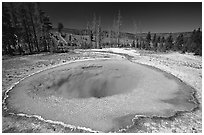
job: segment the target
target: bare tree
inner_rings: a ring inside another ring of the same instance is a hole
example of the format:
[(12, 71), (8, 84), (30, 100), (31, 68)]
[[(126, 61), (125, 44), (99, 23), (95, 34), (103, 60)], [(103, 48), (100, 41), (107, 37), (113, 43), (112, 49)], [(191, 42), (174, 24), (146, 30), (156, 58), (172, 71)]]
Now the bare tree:
[(133, 26), (135, 37), (134, 35), (135, 40), (134, 38), (134, 43), (138, 44), (137, 41), (138, 41), (137, 38), (138, 28), (138, 24), (134, 19), (133, 21)]
[(31, 39), (32, 41), (31, 36), (31, 32), (30, 34), (31, 31), (29, 25), (29, 21), (28, 23), (29, 20), (28, 15), (25, 13), (27, 13), (27, 9), (26, 9), (24, 4), (22, 4), (20, 9), (20, 13), (23, 26), (25, 32), (24, 32), (26, 36), (26, 41), (28, 45), (29, 49), (29, 53), (32, 54), (33, 52), (32, 43)]
[(109, 44), (109, 46), (112, 42), (111, 43), (112, 39), (111, 41), (112, 37), (111, 35), (112, 31), (111, 27), (110, 27), (108, 32)]
[(139, 33), (138, 32), (138, 25), (136, 21), (134, 19), (133, 21), (133, 25), (135, 34)]
[(116, 35), (117, 30), (117, 26), (115, 25), (117, 25), (115, 16), (114, 14), (113, 21), (112, 32), (111, 30), (113, 44), (115, 45)]
[(8, 54), (13, 55), (13, 48), (12, 50), (11, 45), (13, 42), (12, 40), (13, 36), (13, 32), (12, 34), (13, 29), (12, 25), (11, 16), (9, 12), (9, 10), (8, 6), (4, 3), (2, 3), (2, 53), (4, 54)]
[[(20, 54), (29, 51), (27, 52), (31, 54), (35, 51), (39, 52), (41, 48), (40, 44), (41, 45), (45, 45), (45, 49), (47, 46), (45, 42), (41, 43), (40, 41), (45, 41), (46, 39), (46, 33), (48, 36), (50, 32), (47, 30), (50, 29), (51, 22), (50, 24), (44, 12), (39, 8), (39, 4), (37, 3), (31, 2), (33, 3), (8, 3), (4, 4), (4, 12), (3, 17), (7, 19), (11, 19), (9, 21), (7, 20), (3, 21), (8, 23), (8, 25), (4, 25), (9, 28), (4, 29), (4, 37), (9, 33), (11, 34), (10, 38), (4, 38), (4, 43), (7, 44), (9, 43), (11, 48), (15, 53), (17, 48)], [(4, 48), (7, 52), (8, 54), (8, 49)], [(9, 10), (8, 9), (7, 11), (5, 6), (7, 6)], [(9, 16), (8, 17), (4, 17), (7, 16)]]
[(36, 9), (35, 10), (36, 7), (34, 3), (27, 3), (28, 5), (28, 10), (29, 14), (32, 27), (33, 31), (34, 38), (34, 42), (38, 52), (40, 52), (39, 46), (37, 38), (36, 30), (34, 22), (34, 19), (33, 19), (36, 14), (34, 14)]
[(120, 10), (118, 11), (117, 22), (117, 26), (116, 24), (117, 28), (117, 47), (119, 47), (120, 41), (120, 32), (122, 23), (121, 20), (122, 16), (121, 15)]
[(97, 30), (96, 26), (97, 28), (96, 17), (95, 12), (93, 15), (92, 28), (91, 32), (92, 34), (92, 40), (93, 42), (94, 40), (95, 44), (94, 45), (92, 41), (92, 45), (92, 48), (96, 48), (96, 44), (95, 40), (96, 42), (96, 28)]
[(13, 26), (14, 30), (13, 32), (15, 33), (13, 33), (16, 38), (12, 38), (13, 40), (13, 44), (15, 49), (16, 49), (16, 45), (17, 45), (19, 53), (22, 54), (23, 52), (22, 48), (19, 43), (20, 38), (22, 37), (21, 34), (22, 36), (21, 26), (20, 26), (21, 24), (18, 17), (18, 11), (17, 13), (18, 6), (17, 6), (12, 3), (10, 3), (11, 11), (11, 18), (13, 19), (11, 19)]
[[(88, 45), (91, 46), (90, 45), (92, 46), (92, 33), (89, 21), (87, 23), (87, 34), (89, 37)], [(88, 46), (87, 47), (85, 43), (84, 49), (85, 47), (87, 49)]]
[(139, 40), (140, 44), (139, 42), (141, 48), (142, 44), (142, 36), (143, 28), (143, 24), (141, 20), (138, 22), (138, 30), (140, 34)]
[[(97, 21), (96, 16), (94, 13), (92, 24), (90, 37), (91, 39), (92, 48), (101, 48), (100, 46), (101, 42), (100, 44), (101, 40), (101, 20), (100, 15), (98, 20)], [(95, 44), (93, 44), (92, 40), (93, 42), (94, 40)]]
[(101, 18), (100, 15), (98, 21), (97, 25), (97, 29), (96, 40), (97, 38), (96, 42), (96, 46), (99, 50), (101, 47)]

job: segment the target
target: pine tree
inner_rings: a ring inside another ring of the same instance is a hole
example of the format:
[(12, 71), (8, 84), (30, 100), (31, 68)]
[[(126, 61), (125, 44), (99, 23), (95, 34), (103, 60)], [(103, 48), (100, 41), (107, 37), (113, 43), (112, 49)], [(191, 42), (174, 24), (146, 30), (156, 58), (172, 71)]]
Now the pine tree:
[(12, 42), (11, 38), (12, 39), (14, 35), (13, 34), (13, 30), (11, 21), (11, 17), (9, 13), (9, 10), (5, 2), (4, 4), (3, 2), (2, 7), (2, 40), (3, 54), (8, 54), (13, 55), (14, 50), (12, 49), (11, 44), (12, 46)]
[(142, 38), (141, 44), (141, 48), (144, 49), (145, 49), (145, 43), (143, 39)]
[(163, 52), (166, 52), (166, 47), (165, 43), (166, 41), (164, 37), (162, 37), (161, 42), (160, 50)]
[(153, 45), (153, 50), (156, 51), (157, 49), (157, 38), (155, 33), (152, 41)]
[(136, 48), (134, 47), (136, 47), (135, 42), (135, 40), (133, 40), (132, 45), (132, 47)]
[(171, 50), (173, 46), (173, 39), (171, 33), (170, 33), (166, 40), (165, 47), (166, 45), (166, 50)]
[(111, 45), (112, 41), (112, 32), (111, 27), (108, 32), (109, 45)]
[(146, 37), (146, 40), (145, 49), (148, 50), (150, 49), (151, 35), (150, 32), (149, 31)]
[[(7, 22), (7, 27), (5, 24), (5, 28), (3, 30), (3, 36), (7, 34), (5, 33), (10, 33), (3, 39), (5, 44), (6, 42), (7, 44), (8, 45), (4, 44), (3, 46), (4, 50), (8, 53), (8, 49), (15, 51), (15, 55), (17, 51), (21, 54), (25, 51), (30, 50), (28, 51), (31, 55), (34, 51), (40, 52), (40, 41), (44, 41), (47, 39), (41, 37), (47, 37), (46, 34), (47, 33), (44, 27), (42, 27), (46, 24), (44, 23), (45, 13), (40, 10), (39, 5), (38, 3), (12, 3), (6, 2), (8, 3), (3, 4), (3, 9), (4, 13), (2, 14), (3, 20), (3, 22)], [(6, 5), (7, 9), (6, 9), (4, 5)], [(47, 45), (43, 43), (42, 43), (42, 45)], [(8, 20), (9, 17), (9, 22)], [(8, 44), (9, 41), (9, 46)]]
[(193, 43), (197, 44), (196, 45), (196, 46), (193, 52), (196, 54), (194, 55), (200, 55), (201, 57), (202, 53), (202, 34), (200, 30), (200, 29), (199, 27), (195, 34), (193, 39)]
[(48, 51), (50, 48), (51, 42), (50, 35), (50, 31), (52, 28), (52, 23), (50, 21), (49, 16), (45, 15), (43, 19), (43, 32), (45, 33), (44, 38), (45, 43), (44, 50), (44, 51)]
[(187, 51), (190, 52), (192, 52), (196, 55), (200, 55), (201, 57), (202, 53), (202, 31), (201, 33), (200, 28), (197, 29), (199, 30), (194, 30), (191, 35), (189, 39), (188, 37), (188, 39), (184, 44), (184, 48), (183, 46), (182, 51), (183, 53)]
[(181, 50), (184, 43), (184, 40), (182, 32), (180, 35), (179, 33), (179, 35), (176, 39), (174, 47), (174, 50), (177, 51)]
[(157, 39), (157, 50), (160, 51), (161, 39), (160, 35)]
[(189, 52), (194, 52), (196, 49), (196, 44), (194, 42), (196, 34), (196, 30), (193, 30), (193, 31), (189, 39), (188, 41), (187, 39), (187, 45), (186, 43), (187, 49)]
[(40, 3), (36, 3), (34, 4), (35, 6), (34, 10), (35, 8), (35, 10), (33, 14), (35, 15), (33, 16), (35, 28), (38, 42), (39, 50), (40, 52), (42, 49), (42, 45), (43, 47), (42, 41), (43, 37), (42, 39), (43, 35), (43, 31), (42, 28), (43, 24), (41, 14)]
[(11, 18), (13, 30), (13, 33), (12, 34), (14, 35), (12, 39), (13, 45), (13, 46), (15, 49), (16, 51), (17, 41), (16, 43), (17, 39), (18, 35), (17, 37), (18, 33), (18, 30), (17, 23), (18, 25), (17, 20), (16, 11), (15, 11), (13, 3), (9, 3), (11, 11), (10, 10), (11, 14)]
[(136, 48), (140, 48), (139, 41), (138, 37), (136, 40), (137, 44), (136, 42)]
[(35, 3), (30, 3), (32, 2), (28, 3), (27, 2), (28, 11), (30, 19), (31, 24), (30, 22), (31, 25), (34, 37), (34, 42), (36, 49), (37, 47), (37, 52), (40, 52), (38, 40), (37, 36), (36, 29), (34, 21), (34, 17), (38, 15), (35, 14), (37, 9), (36, 10), (36, 6)]
[(25, 33), (24, 37), (25, 37), (26, 40), (25, 41), (28, 45), (29, 50), (29, 54), (32, 54), (33, 53), (32, 42), (31, 31), (29, 25), (29, 20), (28, 16), (27, 12), (28, 14), (26, 7), (24, 3), (23, 2), (20, 6), (20, 15), (23, 28), (23, 33)]
[(61, 35), (62, 34), (62, 30), (64, 27), (64, 26), (60, 21), (58, 24), (58, 31)]
[(182, 53), (184, 53), (189, 50), (189, 46), (191, 45), (191, 38), (186, 38), (188, 39), (184, 40), (184, 44), (181, 49)]

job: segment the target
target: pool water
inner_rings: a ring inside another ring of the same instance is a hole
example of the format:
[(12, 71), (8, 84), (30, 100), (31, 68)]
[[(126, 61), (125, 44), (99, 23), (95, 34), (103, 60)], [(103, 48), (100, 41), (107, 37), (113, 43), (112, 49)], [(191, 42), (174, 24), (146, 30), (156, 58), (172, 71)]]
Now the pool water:
[(142, 65), (121, 59), (110, 59), (106, 60), (93, 60), (80, 62), (76, 62), (53, 68), (33, 75), (25, 79), (15, 86), (9, 93), (9, 97), (7, 101), (10, 110), (14, 110), (17, 112), (22, 113), (39, 115), (46, 119), (57, 121), (76, 126), (90, 128), (94, 130), (105, 132), (114, 131), (125, 127), (132, 124), (132, 120), (135, 115), (139, 115), (168, 117), (173, 115), (178, 111), (187, 111), (192, 109), (196, 106), (194, 102), (189, 101), (192, 97), (192, 88), (182, 82), (178, 79), (171, 75), (154, 68)]

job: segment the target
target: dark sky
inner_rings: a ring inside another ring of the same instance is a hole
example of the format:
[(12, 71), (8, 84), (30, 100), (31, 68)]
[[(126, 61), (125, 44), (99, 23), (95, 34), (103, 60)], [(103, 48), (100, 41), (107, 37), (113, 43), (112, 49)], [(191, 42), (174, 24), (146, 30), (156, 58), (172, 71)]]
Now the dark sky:
[(151, 3), (150, 2), (142, 3), (137, 2), (133, 3), (127, 3), (123, 2), (117, 3), (114, 2), (110, 3), (97, 2), (93, 3), (89, 2), (83, 3), (79, 2), (75, 3), (66, 2), (60, 2), (56, 3), (41, 3), (41, 8), (49, 15), (52, 22), (55, 27), (57, 26), (58, 22), (62, 22), (64, 25), (64, 27), (71, 28), (77, 28), (81, 29), (86, 28), (87, 22), (92, 22), (94, 12), (97, 16), (101, 16), (102, 29), (108, 29), (113, 26), (113, 19), (117, 14), (118, 10), (120, 10), (122, 17), (122, 31), (134, 33), (133, 21), (139, 23), (140, 21), (143, 26), (143, 32), (178, 32), (191, 31), (196, 28), (201, 27), (202, 29), (202, 3), (200, 2), (188, 3), (190, 2), (180, 3), (161, 3), (157, 2)]

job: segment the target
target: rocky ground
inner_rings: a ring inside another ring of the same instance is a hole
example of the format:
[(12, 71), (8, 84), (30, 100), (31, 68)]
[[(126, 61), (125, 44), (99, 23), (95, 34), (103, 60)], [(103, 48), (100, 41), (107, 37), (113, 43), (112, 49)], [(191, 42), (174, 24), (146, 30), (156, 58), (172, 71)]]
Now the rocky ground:
[[(176, 132), (185, 133), (202, 133), (202, 67), (202, 58), (198, 56), (194, 56), (191, 54), (182, 54), (175, 52), (165, 53), (156, 53), (148, 51), (135, 50), (112, 48), (108, 49), (96, 50), (80, 50), (72, 51), (68, 53), (64, 53), (52, 54), (47, 53), (25, 56), (11, 57), (3, 56), (2, 61), (2, 94), (4, 97), (4, 92), (11, 87), (14, 83), (27, 76), (40, 70), (59, 64), (64, 63), (71, 60), (81, 59), (96, 58), (106, 58), (116, 56), (112, 53), (122, 54), (126, 54), (131, 57), (131, 61), (156, 67), (174, 75), (179, 78), (186, 83), (195, 88), (196, 92), (195, 95), (198, 100), (199, 104), (200, 103), (199, 107), (191, 112), (182, 113), (170, 118), (143, 118), (139, 118), (134, 120), (134, 125), (128, 129), (118, 132), (161, 132), (178, 133)], [(86, 132), (86, 131), (64, 127), (62, 125), (52, 124), (39, 120), (35, 118), (27, 118), (15, 115), (11, 115), (7, 112), (3, 110), (2, 115), (2, 130), (4, 133), (9, 132), (55, 132)], [(112, 52), (111, 54), (106, 52)]]

